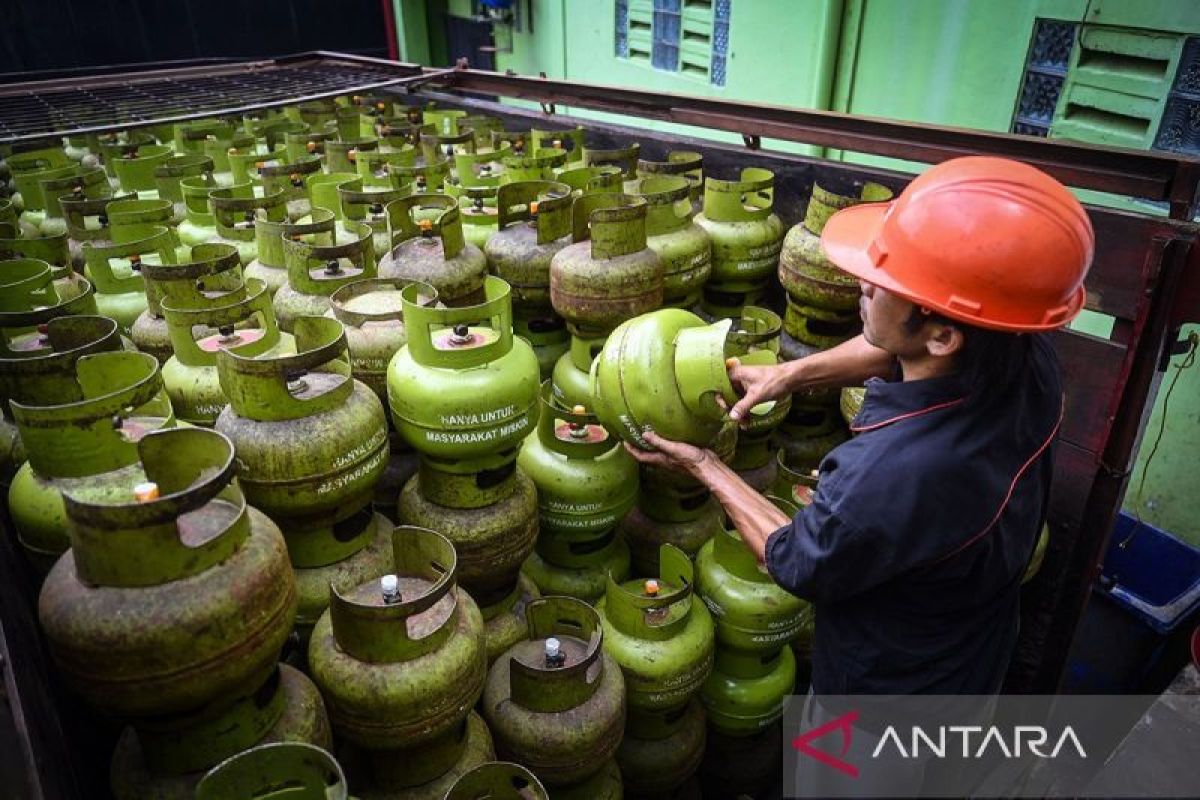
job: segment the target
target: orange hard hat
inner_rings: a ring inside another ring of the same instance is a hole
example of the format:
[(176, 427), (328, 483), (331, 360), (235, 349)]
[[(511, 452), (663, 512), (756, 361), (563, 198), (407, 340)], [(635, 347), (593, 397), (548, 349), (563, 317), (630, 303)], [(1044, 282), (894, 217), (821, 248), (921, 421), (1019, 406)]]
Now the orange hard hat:
[(1014, 332), (1051, 330), (1065, 325), (1079, 313), (1087, 296), (1083, 283), (1094, 253), (1094, 231), (1084, 208), (1067, 188), (1044, 172), (1020, 162), (992, 157), (963, 157), (938, 164), (913, 180), (892, 202), (860, 204), (841, 210), (828, 219), (820, 240), (828, 259), (853, 276), (951, 318), (980, 327)]

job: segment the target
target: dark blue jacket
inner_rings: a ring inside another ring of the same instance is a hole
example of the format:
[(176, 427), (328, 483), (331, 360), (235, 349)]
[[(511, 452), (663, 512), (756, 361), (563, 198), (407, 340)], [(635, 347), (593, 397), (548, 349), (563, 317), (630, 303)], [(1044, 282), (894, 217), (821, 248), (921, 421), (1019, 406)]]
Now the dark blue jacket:
[(910, 382), (869, 380), (863, 405), (851, 428), (858, 434), (824, 458), (813, 503), (766, 541), (766, 566), (779, 585), (814, 603), (813, 690), (819, 694), (992, 693), (999, 689), (1017, 639), (1020, 583), (1045, 517), (1052, 465), (1052, 444), (1062, 418), (1063, 403), (1060, 371), (1051, 346), (1044, 336), (1032, 336), (1026, 368), (1004, 396), (968, 401), (958, 375)]

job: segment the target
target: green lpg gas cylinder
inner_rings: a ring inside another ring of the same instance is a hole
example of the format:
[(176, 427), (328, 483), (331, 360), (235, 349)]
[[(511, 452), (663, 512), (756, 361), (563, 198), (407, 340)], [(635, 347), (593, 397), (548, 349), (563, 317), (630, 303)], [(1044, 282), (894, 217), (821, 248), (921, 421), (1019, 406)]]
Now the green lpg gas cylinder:
[(458, 133), (458, 121), (468, 115), (466, 111), (458, 109), (438, 109), (430, 107), (423, 110), (422, 122), (426, 124), (432, 124), (440, 135), (453, 135)]
[(341, 228), (348, 233), (358, 224), (367, 224), (372, 230), (374, 251), (377, 255), (389, 252), (391, 248), (391, 240), (385, 206), (392, 201), (408, 195), (411, 189), (406, 185), (400, 188), (384, 187), (359, 187), (346, 183), (338, 185), (337, 190), (342, 219)]
[[(526, 311), (515, 307), (514, 312), (514, 334), (530, 343), (538, 362), (540, 375), (543, 380), (551, 377), (557, 363), (569, 351), (572, 339), (563, 320), (548, 309), (537, 311)], [(583, 373), (583, 384), (587, 382), (586, 369)]]
[(326, 142), (337, 138), (336, 126), (331, 122), (325, 125), (309, 126), (306, 130), (288, 132), (284, 133), (284, 142), (290, 156), (293, 160), (305, 155), (315, 155), (324, 158)]
[(356, 170), (362, 181), (363, 187), (386, 188), (398, 190), (406, 188), (409, 192), (415, 181), (393, 180), (393, 168), (415, 166), (417, 151), (412, 145), (405, 142), (394, 145), (388, 144), (386, 139), (379, 149), (357, 154), (355, 161)]
[(582, 337), (604, 335), (624, 321), (660, 307), (663, 299), (663, 268), (661, 260), (646, 244), (646, 201), (627, 195), (601, 193), (582, 196), (573, 205), (573, 243), (553, 256), (550, 272), (550, 298), (555, 311), (566, 320), (571, 333)]
[(703, 706), (693, 697), (685, 705), (664, 711), (649, 711), (629, 707), (625, 734), (616, 756), (625, 790), (633, 794), (667, 796), (684, 784), (698, 769), (704, 754), (706, 739), (706, 727)]
[(682, 176), (662, 176), (637, 179), (627, 184), (629, 193), (644, 198), (648, 204), (647, 217), (647, 245), (662, 260), (664, 275), (664, 306), (689, 309), (699, 302), (702, 288), (711, 273), (712, 244), (707, 233), (693, 221), (689, 182)]
[[(738, 399), (728, 379), (726, 360), (730, 354), (727, 339), (732, 323), (728, 319), (705, 326), (697, 315), (678, 309), (662, 309), (622, 323), (609, 337), (591, 367), (591, 379), (597, 413), (606, 426), (626, 440), (650, 450), (641, 434), (647, 425), (666, 438), (711, 447), (727, 421), (725, 411), (715, 402), (718, 395), (730, 406)], [(769, 351), (760, 351), (763, 363), (775, 360)]]
[[(14, 232), (0, 224), (0, 260), (7, 261), (36, 260), (44, 263), (49, 267), (54, 288), (60, 300), (66, 301), (85, 293), (93, 293), (91, 285), (74, 267), (74, 260), (69, 254), (67, 237), (61, 234), (31, 238), (19, 238), (5, 235)], [(11, 281), (9, 276), (0, 274), (0, 281), (6, 287)], [(12, 263), (4, 268), (5, 273), (12, 268)], [(6, 293), (11, 292), (11, 288), (5, 288)], [(26, 280), (23, 276), (15, 280)]]
[(264, 189), (247, 183), (211, 190), (208, 199), (216, 234), (208, 240), (233, 244), (237, 248), (243, 263), (249, 264), (258, 256), (257, 243), (254, 230), (258, 211), (263, 211), (267, 219), (276, 222), (284, 222), (287, 218), (287, 195), (283, 190), (277, 190), (270, 194), (263, 194)]
[(423, 159), (427, 164), (436, 162), (444, 158), (453, 164), (455, 156), (459, 154), (471, 154), (475, 152), (476, 146), (474, 134), (468, 130), (460, 133), (448, 134), (437, 133), (433, 134), (422, 134), (419, 141)]
[(667, 151), (666, 161), (651, 161), (643, 158), (638, 161), (636, 172), (637, 178), (644, 178), (660, 176), (683, 176), (688, 182), (690, 199), (696, 212), (701, 211), (704, 191), (703, 155), (697, 151)]
[(327, 750), (319, 746), (298, 742), (278, 742), (256, 746), (222, 762), (209, 771), (196, 787), (195, 800), (254, 800), (268, 797), (280, 786), (287, 786), (289, 800), (350, 800), (348, 785), (341, 766)]
[(498, 187), (477, 186), (460, 189), (461, 214), (465, 241), (486, 252), (487, 241), (499, 231), (498, 214), (496, 203)]
[(143, 257), (152, 256), (161, 264), (176, 264), (176, 252), (170, 228), (155, 225), (138, 224), (113, 228), (111, 242), (83, 242), (86, 276), (96, 289), (96, 302), (100, 313), (117, 321), (125, 335), (129, 335), (135, 321), (147, 308), (144, 282), (140, 270)]
[(342, 324), (329, 318), (301, 317), (296, 320), (296, 355), (246, 356), (224, 349), (216, 355), (220, 384), (229, 401), (214, 425), (234, 442), (238, 452), (239, 480), (250, 500), (282, 527), (297, 578), (299, 601), (296, 625), (303, 641), (326, 607), (330, 585), (345, 592), (387, 565), (390, 524), (371, 508), (375, 484), (384, 470), (388, 454), (386, 420), (381, 402), (367, 386), (351, 378)]
[(209, 193), (218, 189), (213, 173), (206, 173), (201, 175), (184, 177), (179, 180), (179, 186), (185, 209), (185, 219), (179, 224), (178, 232), (183, 245), (192, 246), (209, 241), (217, 235), (213, 213), (209, 204)]
[(490, 271), (512, 286), (514, 307), (525, 312), (543, 314), (551, 311), (550, 294), (550, 264), (555, 255), (571, 243), (572, 225), (571, 209), (573, 200), (569, 186), (558, 182), (536, 180), (507, 183), (498, 188), (496, 202), (498, 232), (489, 239), (484, 249)]
[(559, 406), (567, 408), (577, 405), (594, 406), (594, 398), (590, 374), (590, 369), (596, 357), (604, 347), (607, 336), (585, 337), (570, 335), (567, 352), (560, 356), (553, 367), (552, 380), (554, 399)]
[(696, 560), (697, 592), (711, 611), (716, 624), (718, 646), (747, 652), (770, 653), (784, 646), (801, 634), (809, 612), (808, 603), (779, 587), (733, 529), (718, 534), (702, 548)]
[(118, 179), (120, 192), (137, 194), (139, 199), (158, 199), (157, 186), (155, 179), (155, 170), (166, 162), (175, 153), (169, 145), (147, 144), (132, 150), (125, 151), (120, 157), (113, 159), (112, 165)]
[[(62, 493), (113, 481), (131, 486), (140, 481), (141, 469), (138, 465), (138, 441), (148, 432), (176, 425), (155, 360), (145, 353), (94, 352), (76, 359), (73, 385), (60, 382), (61, 396), (39, 398), (44, 406), (11, 402), (13, 416), (29, 460), (15, 473), (8, 497), (10, 514), (20, 542), (35, 565), (45, 571), (69, 545)], [(72, 318), (90, 321), (67, 324), (88, 329), (93, 318)], [(64, 360), (74, 355), (68, 352), (59, 357)], [(104, 346), (112, 346), (106, 336)]]
[(805, 218), (787, 232), (780, 255), (778, 274), (783, 288), (797, 304), (832, 311), (857, 312), (860, 294), (858, 279), (841, 270), (828, 260), (820, 244), (820, 236), (828, 219), (838, 210), (861, 203), (886, 201), (892, 199), (892, 190), (877, 183), (856, 181), (852, 185), (830, 189), (814, 183)]
[(270, 164), (276, 165), (287, 162), (287, 152), (285, 147), (280, 146), (265, 149), (259, 146), (228, 153), (231, 175), (235, 185), (248, 182), (257, 185), (261, 185), (261, 178), (258, 172), (258, 167)]
[[(401, 278), (427, 283), (438, 289), (440, 301), (451, 306), (468, 306), (483, 301), (483, 281), (487, 273), (487, 262), (481, 250), (464, 239), (460, 212), (454, 199), (447, 195), (417, 194), (392, 201), (386, 207), (392, 244), (391, 250), (379, 260), (380, 277)], [(436, 217), (417, 219), (419, 215), (431, 211), (438, 212)]]
[(787, 295), (784, 323), (786, 333), (799, 344), (822, 349), (833, 347), (851, 338), (861, 332), (861, 318), (857, 305), (851, 310), (833, 310), (802, 304), (789, 295)]
[(633, 143), (622, 147), (603, 149), (590, 148), (585, 146), (583, 152), (583, 161), (586, 166), (611, 165), (619, 168), (624, 180), (630, 180), (636, 177), (636, 170), (640, 153), (640, 144)]
[(210, 188), (216, 188), (216, 183), (212, 177), (213, 165), (211, 158), (201, 154), (179, 154), (171, 157), (157, 166), (154, 173), (155, 183), (159, 198), (170, 200), (173, 205), (173, 220), (177, 227), (187, 219), (187, 210), (181, 185), (181, 181), (186, 178), (200, 178), (206, 181)]
[(191, 247), (191, 261), (177, 264), (154, 264), (144, 261), (141, 268), (146, 290), (147, 310), (138, 317), (131, 329), (131, 337), (138, 350), (154, 355), (162, 365), (174, 354), (162, 305), (164, 300), (178, 308), (202, 308), (225, 304), (227, 293), (243, 285), (237, 249), (228, 244), (212, 243)]
[[(452, 180), (453, 186), (458, 192), (469, 188), (496, 188), (501, 183), (504, 170), (502, 160), (512, 155), (511, 145), (502, 142), (498, 147), (477, 148), (475, 152), (454, 154)], [(448, 185), (447, 193), (453, 193)]]
[(684, 519), (657, 519), (650, 514), (656, 513), (659, 506), (649, 490), (644, 490), (642, 504), (630, 511), (621, 522), (618, 529), (630, 549), (633, 574), (651, 577), (659, 572), (658, 557), (663, 544), (672, 544), (692, 556), (724, 528), (724, 513), (719, 503), (706, 491), (683, 499), (683, 507), (690, 512)]
[(532, 129), (529, 133), (530, 146), (535, 150), (546, 148), (560, 149), (568, 153), (567, 159), (569, 163), (582, 163), (585, 143), (585, 130), (581, 125), (571, 129), (548, 130)]
[(376, 263), (371, 229), (366, 223), (345, 223), (345, 231), (354, 238), (342, 243), (332, 242), (328, 233), (311, 233), (281, 240), (289, 279), (275, 294), (273, 306), (280, 327), (291, 333), (296, 320), (303, 316), (320, 316), (330, 309), (330, 294), (351, 283), (376, 277)]
[(518, 575), (511, 590), (496, 600), (491, 600), (480, 608), (485, 624), (485, 642), (489, 667), (502, 654), (515, 644), (525, 638), (527, 627), (525, 611), (529, 603), (541, 597), (538, 586), (524, 573)]
[(425, 800), (429, 798), (442, 798), (463, 774), (496, 758), (493, 743), (486, 724), (477, 712), (471, 711), (449, 732), (429, 742), (412, 747), (394, 750), (366, 751), (346, 744), (339, 748), (339, 757), (344, 760), (347, 772), (360, 800)]
[(555, 171), (556, 180), (564, 183), (571, 187), (574, 196), (578, 197), (585, 194), (606, 193), (621, 193), (624, 177), (620, 168), (612, 165), (594, 166), (569, 166)]
[(242, 152), (254, 150), (255, 146), (254, 137), (234, 129), (228, 138), (208, 137), (203, 145), (202, 152), (214, 159), (214, 177), (220, 187), (232, 187), (235, 183), (232, 172), (231, 156), (235, 156)]
[(319, 690), (301, 671), (281, 663), (262, 685), (236, 699), (231, 705), (204, 709), (194, 715), (176, 715), (126, 728), (118, 741), (111, 761), (110, 784), (116, 800), (194, 800), (198, 784), (209, 769), (246, 750), (281, 743), (328, 748), (332, 746), (332, 733)]
[(616, 525), (636, 502), (638, 491), (637, 465), (620, 444), (581, 405), (566, 413), (551, 403), (552, 395), (548, 381), (542, 388), (542, 405), (537, 430), (526, 439), (517, 462), (538, 488), (539, 536), (536, 549), (523, 568), (545, 594), (562, 594), (593, 602), (603, 594), (609, 573), (623, 581), (629, 571), (629, 551), (623, 540), (615, 534)]
[(227, 402), (217, 373), (217, 353), (222, 350), (231, 350), (239, 355), (264, 356), (296, 352), (292, 335), (279, 332), (267, 291), (260, 281), (248, 278), (244, 286), (229, 293), (223, 305), (199, 308), (175, 308), (169, 299), (161, 302), (174, 354), (162, 367), (164, 384), (180, 419), (194, 425), (211, 427)]
[(769, 496), (778, 500), (782, 500), (798, 509), (811, 505), (818, 480), (817, 468), (794, 467), (789, 463), (786, 450), (781, 449), (776, 453), (777, 471), (776, 477), (769, 491)]
[(482, 114), (468, 114), (458, 120), (459, 131), (469, 129), (476, 135), (477, 147), (481, 148), (491, 146), (491, 137), (492, 131), (503, 131), (503, 121), (499, 117)]
[(596, 605), (604, 627), (605, 649), (621, 666), (626, 686), (628, 707), (651, 711), (663, 711), (680, 707), (701, 687), (712, 668), (714, 647), (713, 620), (706, 606), (694, 593), (694, 567), (688, 555), (673, 545), (664, 545), (660, 548), (658, 577), (618, 583), (610, 577), (604, 598)]
[(313, 236), (324, 242), (333, 242), (336, 236), (336, 221), (334, 213), (324, 208), (317, 207), (309, 214), (297, 220), (274, 221), (267, 218), (267, 214), (261, 210), (256, 212), (254, 229), (257, 245), (257, 258), (245, 265), (245, 278), (261, 280), (266, 286), (271, 298), (286, 283), (288, 274), (283, 241), (306, 236)]
[(784, 646), (770, 652), (741, 651), (723, 647), (717, 648), (712, 671), (700, 692), (700, 698), (705, 707), (709, 723), (713, 730), (728, 736), (745, 737), (758, 733), (781, 717), (794, 690), (796, 674), (796, 662), (792, 648)]
[(43, 181), (73, 176), (77, 167), (70, 162), (59, 147), (52, 151), (34, 151), (10, 156), (6, 160), (12, 174), (13, 200), (21, 210), (21, 217), (23, 222), (44, 233), (54, 233), (53, 229), (46, 231), (41, 230), (46, 220), (46, 207), (41, 185)]
[(554, 148), (539, 148), (535, 150), (524, 151), (518, 144), (523, 141), (523, 134), (521, 139), (512, 142), (512, 155), (503, 157), (501, 162), (504, 169), (501, 183), (525, 181), (556, 181), (557, 170), (566, 164), (568, 157), (567, 152)]
[(299, 219), (313, 211), (306, 181), (306, 177), (320, 172), (322, 165), (319, 157), (315, 155), (304, 155), (294, 158), (286, 150), (280, 159), (256, 162), (255, 167), (257, 178), (262, 184), (264, 195), (269, 195), (281, 190), (285, 197), (287, 218), (291, 220)]
[(492, 761), (479, 765), (460, 776), (446, 795), (444, 800), (549, 800), (549, 796), (544, 787), (534, 774), (517, 763)]
[[(760, 492), (766, 490), (774, 481), (776, 466), (771, 440), (772, 433), (781, 425), (791, 411), (792, 397), (788, 396), (778, 400), (765, 402), (754, 406), (744, 420), (739, 423), (736, 449), (729, 464), (747, 483)], [(745, 306), (740, 317), (734, 319), (727, 340), (727, 352), (745, 364), (776, 363), (783, 320), (772, 311), (754, 306)]]
[(593, 608), (573, 598), (555, 597), (535, 601), (527, 607), (528, 637), (501, 656), (489, 672), (482, 700), (483, 712), (495, 739), (498, 756), (526, 765), (550, 790), (583, 781), (603, 770), (620, 743), (625, 719), (625, 685), (619, 664), (605, 651), (602, 623)]
[(330, 173), (351, 173), (357, 171), (357, 160), (360, 153), (364, 154), (377, 150), (379, 146), (378, 140), (374, 138), (355, 137), (349, 139), (327, 140), (325, 144), (325, 155), (326, 167)]
[(361, 189), (363, 185), (362, 178), (356, 173), (351, 171), (341, 172), (315, 173), (304, 179), (311, 199), (311, 203), (314, 208), (326, 209), (332, 212), (338, 220), (344, 219), (338, 189), (343, 186), (353, 189)]
[(455, 552), (448, 540), (431, 531), (401, 526), (394, 534), (394, 570), (344, 592), (330, 588), (330, 606), (316, 625), (309, 646), (310, 672), (325, 696), (333, 728), (340, 738), (364, 749), (378, 751), (420, 745), (456, 729), (478, 699), (484, 684), (486, 669), (482, 619), (473, 599), (457, 586)]
[[(104, 208), (110, 227), (110, 239), (118, 242), (126, 239), (128, 235), (124, 229), (139, 226), (157, 225), (168, 228), (177, 263), (190, 260), (190, 248), (182, 245), (173, 217), (173, 206), (167, 199), (137, 199), (115, 198)], [(143, 259), (144, 263), (159, 263), (156, 252), (150, 252)]]
[(397, 163), (389, 163), (388, 171), (393, 188), (398, 188), (409, 185), (414, 193), (442, 193), (451, 173), (452, 163), (448, 158), (442, 157), (438, 160), (408, 165)]
[(499, 278), (489, 277), (485, 280), (486, 302), (459, 308), (433, 308), (421, 306), (418, 286), (405, 287), (401, 295), (408, 342), (391, 361), (388, 372), (388, 396), (393, 421), (401, 435), (422, 454), (446, 462), (458, 462), (479, 469), (499, 467), (515, 459), (517, 448), (536, 423), (539, 385), (537, 363), (529, 344), (512, 336), (510, 288)]
[[(76, 270), (82, 272), (85, 265), (82, 248), (83, 242), (103, 243), (112, 241), (112, 234), (107, 208), (111, 203), (120, 200), (136, 199), (133, 195), (105, 196), (94, 198), (81, 197), (74, 195), (63, 195), (58, 199), (67, 227), (66, 243), (58, 244), (57, 237), (45, 237), (41, 239), (49, 249), (61, 247), (61, 253)], [(38, 256), (50, 260), (49, 256)]]
[(760, 299), (770, 277), (776, 270), (784, 233), (781, 221), (772, 211), (774, 196), (774, 176), (770, 171), (759, 168), (745, 168), (737, 181), (718, 180), (710, 176), (705, 178), (704, 210), (694, 221), (709, 234), (713, 244), (712, 272), (704, 293), (703, 308), (713, 316), (736, 316), (740, 305), (756, 303)]
[(173, 143), (175, 151), (181, 153), (202, 153), (209, 138), (228, 140), (233, 136), (234, 127), (228, 120), (205, 119), (182, 122), (175, 125)]
[(87, 198), (94, 199), (112, 194), (110, 185), (103, 169), (98, 166), (89, 167), (75, 166), (67, 174), (58, 175), (56, 170), (54, 177), (40, 179), (40, 191), (44, 201), (45, 217), (38, 231), (43, 235), (55, 235), (65, 233), (67, 229), (65, 217), (61, 204), (61, 198), (66, 197), (77, 199)]
[(233, 444), (216, 432), (189, 428), (146, 434), (137, 445), (142, 474), (89, 481), (65, 490), (63, 497), (70, 523), (71, 547), (47, 577), (39, 598), (39, 617), (59, 673), (85, 700), (102, 712), (134, 720), (195, 712), (199, 707), (233, 699), (262, 684), (274, 670), (296, 610), (295, 586), (281, 532), (262, 514), (249, 507), (235, 482)]
[[(10, 400), (29, 405), (46, 405), (59, 402), (79, 391), (75, 376), (75, 360), (88, 353), (120, 350), (122, 345), (116, 322), (97, 316), (70, 316), (74, 314), (95, 314), (94, 306), (86, 307), (91, 300), (90, 287), (87, 294), (64, 303), (31, 311), (0, 311), (0, 454), (0, 498), (7, 503), (12, 479), (27, 456), (9, 404)], [(60, 317), (71, 317), (66, 321), (60, 321)]]

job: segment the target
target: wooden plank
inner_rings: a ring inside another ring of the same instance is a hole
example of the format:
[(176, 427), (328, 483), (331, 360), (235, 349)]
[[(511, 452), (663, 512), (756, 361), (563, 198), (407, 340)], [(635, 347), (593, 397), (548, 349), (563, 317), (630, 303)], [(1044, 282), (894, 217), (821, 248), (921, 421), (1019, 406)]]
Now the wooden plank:
[(1124, 345), (1072, 330), (1061, 330), (1053, 333), (1051, 338), (1062, 365), (1066, 395), (1066, 413), (1060, 438), (1087, 450), (1098, 452), (1102, 450), (1112, 425), (1120, 395), (1122, 372), (1129, 351)]

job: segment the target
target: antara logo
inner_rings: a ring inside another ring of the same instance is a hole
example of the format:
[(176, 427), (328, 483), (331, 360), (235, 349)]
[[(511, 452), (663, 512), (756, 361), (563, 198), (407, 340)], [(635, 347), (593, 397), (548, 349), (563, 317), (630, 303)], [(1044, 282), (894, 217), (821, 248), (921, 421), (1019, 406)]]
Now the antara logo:
[(833, 732), (840, 731), (842, 735), (840, 756), (845, 756), (851, 746), (853, 734), (853, 724), (859, 717), (859, 711), (851, 711), (843, 715), (794, 738), (791, 746), (799, 752), (854, 778), (859, 777), (859, 769), (852, 764), (827, 752), (817, 749), (811, 745), (813, 741)]

